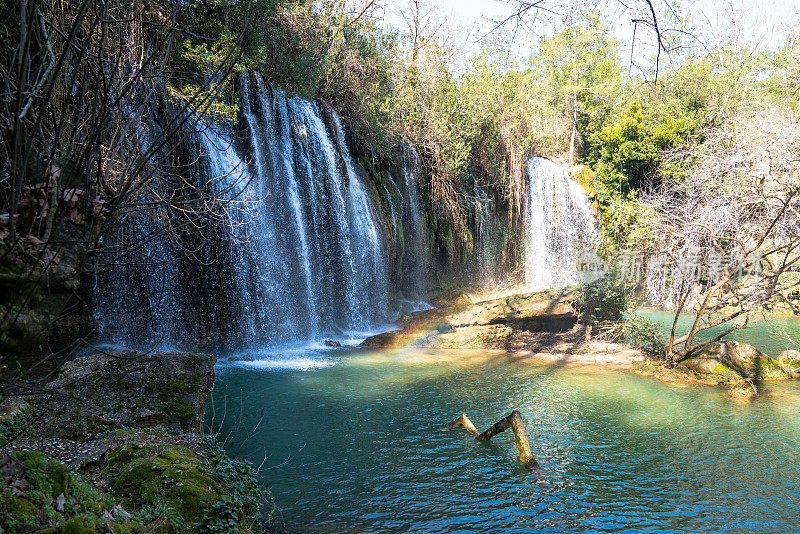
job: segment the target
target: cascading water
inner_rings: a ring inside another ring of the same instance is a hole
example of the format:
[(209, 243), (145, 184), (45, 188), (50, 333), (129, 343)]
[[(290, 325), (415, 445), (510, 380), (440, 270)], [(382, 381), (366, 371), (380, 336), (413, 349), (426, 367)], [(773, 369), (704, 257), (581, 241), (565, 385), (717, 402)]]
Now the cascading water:
[(563, 166), (541, 157), (532, 157), (528, 163), (529, 181), (526, 214), (526, 251), (525, 274), (527, 288), (532, 291), (551, 288), (557, 288), (588, 281), (596, 273), (582, 271), (579, 267), (579, 261), (595, 251), (598, 240), (597, 222), (588, 197), (578, 183), (571, 179)]
[[(152, 327), (144, 340), (133, 335), (139, 326), (130, 321), (117, 321), (113, 327), (103, 326), (102, 337), (119, 344), (141, 349), (157, 341), (156, 331), (179, 344), (201, 339), (228, 342), (254, 342), (268, 346), (309, 341), (328, 336), (342, 337), (348, 332), (370, 331), (387, 321), (388, 288), (383, 241), (366, 185), (361, 181), (349, 152), (340, 118), (330, 110), (326, 128), (325, 112), (318, 104), (270, 90), (258, 78), (243, 82), (242, 117), (243, 142), (233, 143), (233, 133), (202, 125), (187, 134), (185, 157), (195, 171), (195, 180), (214, 189), (226, 206), (226, 219), (211, 242), (200, 247), (204, 254), (200, 262), (196, 251), (191, 259), (175, 259), (166, 240), (153, 241), (160, 249), (147, 256), (159, 258), (169, 290), (168, 313), (150, 317)], [(98, 318), (127, 315), (151, 308), (156, 300), (147, 268), (121, 270), (98, 281), (95, 297)], [(164, 224), (153, 218), (125, 225), (128, 233), (142, 225)]]
[(411, 293), (418, 297), (424, 297), (429, 289), (429, 259), (430, 253), (429, 238), (422, 205), (419, 183), (420, 171), (420, 158), (415, 148), (407, 142), (404, 146), (402, 172), (403, 176), (402, 215), (405, 248), (404, 263), (407, 286)]

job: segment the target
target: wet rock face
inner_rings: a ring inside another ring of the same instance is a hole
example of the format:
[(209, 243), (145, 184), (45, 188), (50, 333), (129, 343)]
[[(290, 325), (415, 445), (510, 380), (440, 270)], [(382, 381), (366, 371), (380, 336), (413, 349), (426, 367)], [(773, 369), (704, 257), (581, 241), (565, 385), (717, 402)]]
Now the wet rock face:
[(206, 401), (213, 387), (215, 357), (207, 354), (165, 353), (144, 355), (134, 351), (121, 351), (108, 354), (96, 354), (76, 359), (65, 364), (58, 379), (48, 384), (46, 393), (29, 397), (28, 401), (41, 416), (36, 427), (42, 436), (80, 439), (94, 436), (103, 431), (121, 428), (142, 428), (163, 425), (194, 431), (201, 430)]
[(711, 343), (702, 347), (690, 354), (681, 364), (702, 378), (724, 382), (736, 381), (744, 379), (752, 379), (761, 380), (791, 378), (793, 374), (792, 370), (777, 359), (769, 357), (750, 345), (733, 341)]

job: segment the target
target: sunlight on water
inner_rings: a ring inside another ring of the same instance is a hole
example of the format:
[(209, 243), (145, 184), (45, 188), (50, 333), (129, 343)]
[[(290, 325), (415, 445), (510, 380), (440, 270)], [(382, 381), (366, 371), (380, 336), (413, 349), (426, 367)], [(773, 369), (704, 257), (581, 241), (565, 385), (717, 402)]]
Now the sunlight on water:
[[(404, 351), (366, 352), (345, 349), (305, 355), (308, 360), (335, 363), (324, 367), (244, 367), (223, 363), (219, 366), (217, 391), (244, 392), (244, 422), (253, 425), (263, 411), (264, 420), (253, 438), (244, 445), (242, 454), (258, 465), (266, 455), (262, 474), (289, 529), (310, 532), (518, 532), (611, 531), (627, 530), (690, 532), (800, 531), (800, 390), (797, 382), (770, 383), (764, 395), (751, 402), (735, 401), (721, 389), (692, 385), (674, 386), (617, 369), (547, 363), (533, 364), (502, 353), (475, 351)], [(511, 433), (501, 434), (488, 443), (477, 443), (461, 429), (441, 432), (441, 426), (464, 411), (482, 431), (513, 408), (523, 412), (534, 453), (543, 469), (527, 473), (519, 464)], [(215, 395), (219, 419), (223, 395)], [(286, 361), (300, 361), (300, 354), (286, 355)]]
[(257, 369), (284, 369), (307, 370), (330, 366), (336, 363), (332, 361), (323, 359), (297, 358), (283, 360), (279, 359), (265, 359), (249, 361), (241, 361), (237, 364), (244, 367), (249, 367)]

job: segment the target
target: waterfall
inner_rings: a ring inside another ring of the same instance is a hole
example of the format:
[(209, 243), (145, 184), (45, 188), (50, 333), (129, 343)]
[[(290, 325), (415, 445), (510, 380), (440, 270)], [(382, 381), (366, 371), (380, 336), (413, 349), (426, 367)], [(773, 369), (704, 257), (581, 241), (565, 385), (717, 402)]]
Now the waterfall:
[(415, 297), (424, 297), (429, 289), (429, 258), (431, 254), (427, 229), (421, 198), (419, 182), (421, 174), (420, 157), (413, 145), (404, 142), (402, 173), (403, 177), (402, 214), (403, 237), (405, 246), (404, 263), (404, 276), (407, 288)]
[[(187, 133), (183, 156), (199, 186), (212, 189), (225, 205), (223, 216), (215, 222), (212, 241), (197, 246), (190, 258), (183, 258), (170, 249), (175, 238), (150, 241), (157, 250), (144, 250), (147, 258), (156, 258), (165, 275), (151, 281), (153, 268), (124, 268), (97, 280), (95, 295), (96, 315), (103, 325), (102, 337), (115, 343), (138, 348), (157, 343), (160, 335), (178, 345), (195, 341), (235, 343), (245, 342), (271, 346), (299, 343), (369, 331), (386, 324), (389, 292), (385, 248), (370, 190), (349, 153), (341, 118), (311, 101), (291, 97), (267, 87), (258, 77), (242, 80), (241, 123), (237, 132), (197, 121)], [(130, 321), (118, 321), (110, 328), (106, 316), (147, 315), (158, 299), (157, 282), (167, 286), (169, 297), (165, 304), (170, 313), (152, 316), (146, 341), (136, 335), (138, 326)], [(166, 217), (139, 217), (118, 229), (116, 238), (132, 233), (142, 234), (141, 226), (163, 234)]]
[(551, 288), (557, 288), (588, 281), (586, 277), (596, 273), (582, 272), (578, 266), (581, 259), (594, 253), (598, 240), (597, 222), (589, 200), (579, 184), (570, 178), (565, 167), (542, 157), (532, 157), (528, 163), (529, 180), (526, 213), (526, 247), (525, 278), (528, 289), (532, 291)]

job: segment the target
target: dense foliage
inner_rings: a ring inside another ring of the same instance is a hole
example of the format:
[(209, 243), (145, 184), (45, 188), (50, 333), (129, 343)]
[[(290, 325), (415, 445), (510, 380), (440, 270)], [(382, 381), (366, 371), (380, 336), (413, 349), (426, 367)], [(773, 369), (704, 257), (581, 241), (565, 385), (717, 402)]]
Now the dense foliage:
[(588, 324), (596, 324), (604, 322), (616, 322), (621, 320), (624, 314), (631, 306), (630, 285), (616, 273), (610, 272), (597, 280), (582, 286), (578, 303), (581, 319)]
[(533, 54), (523, 64), (508, 52), (509, 44), (500, 39), (487, 46), (456, 73), (451, 67), (454, 52), (453, 33), (423, 2), (415, 3), (417, 10), (406, 14), (408, 32), (391, 30), (370, 12), (345, 1), (262, 0), (246, 4), (231, 0), (187, 4), (185, 11), (193, 35), (205, 35), (209, 39), (188, 38), (182, 49), (183, 62), (202, 68), (200, 58), (213, 58), (233, 42), (232, 37), (246, 25), (249, 29), (242, 44), (241, 66), (257, 70), (271, 83), (310, 98), (323, 98), (350, 122), (354, 132), (378, 159), (392, 157), (398, 139), (406, 138), (421, 150), (428, 170), (428, 184), (434, 215), (451, 223), (462, 240), (470, 240), (466, 224), (476, 185), (488, 188), (503, 201), (512, 222), (521, 215), (525, 192), (524, 165), (529, 155), (563, 156), (571, 163), (587, 162), (594, 170), (598, 198), (604, 210), (608, 253), (638, 244), (647, 238), (645, 227), (652, 210), (638, 201), (640, 191), (658, 188), (662, 181), (681, 181), (695, 162), (680, 154), (681, 149), (702, 143), (710, 129), (719, 128), (740, 106), (753, 106), (765, 98), (797, 106), (797, 57), (792, 42), (776, 53), (764, 54), (741, 45), (735, 38), (671, 70), (662, 67), (656, 85), (631, 76), (601, 12), (574, 8), (561, 30), (540, 41)]

